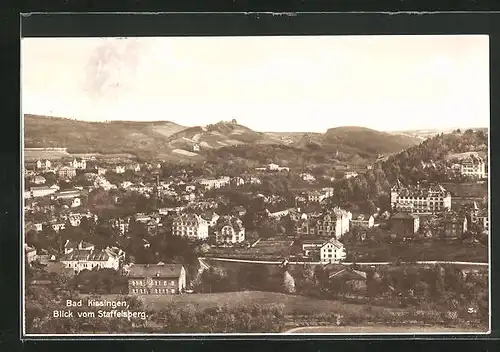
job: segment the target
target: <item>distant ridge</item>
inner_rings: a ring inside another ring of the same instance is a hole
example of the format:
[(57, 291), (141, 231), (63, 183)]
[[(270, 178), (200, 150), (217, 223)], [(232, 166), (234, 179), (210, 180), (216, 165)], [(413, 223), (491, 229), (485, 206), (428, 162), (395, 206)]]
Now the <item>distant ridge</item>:
[[(380, 153), (395, 153), (419, 143), (420, 139), (409, 136), (387, 133), (363, 127), (353, 126), (339, 127), (328, 129), (326, 133), (300, 132), (293, 133), (287, 132), (259, 132), (233, 121), (222, 121), (204, 126), (182, 126), (170, 121), (139, 121), (113, 120), (104, 122), (84, 121), (69, 118), (26, 114), (24, 118), (24, 143), (26, 148), (41, 148), (48, 147), (67, 148), (68, 153), (132, 154), (137, 156), (179, 160), (180, 159), (201, 160), (209, 154), (213, 157), (212, 151), (220, 149), (223, 153), (236, 152), (244, 158), (246, 154), (231, 148), (241, 147), (250, 148), (254, 146), (263, 145), (262, 153), (278, 153), (275, 157), (294, 159), (293, 153), (301, 152), (313, 155), (320, 152), (328, 156), (328, 160), (335, 153), (341, 152), (364, 158), (374, 158)], [(274, 145), (288, 148), (265, 148)]]

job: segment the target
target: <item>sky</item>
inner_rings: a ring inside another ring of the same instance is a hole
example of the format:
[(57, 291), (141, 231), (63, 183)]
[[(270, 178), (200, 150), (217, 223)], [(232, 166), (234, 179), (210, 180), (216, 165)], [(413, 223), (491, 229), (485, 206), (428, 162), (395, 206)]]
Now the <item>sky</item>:
[(341, 126), (359, 126), (388, 131), (438, 128), (489, 127), (489, 37), (481, 35), (451, 36), (348, 36), (202, 37), (108, 38), (23, 38), (21, 46), (22, 113), (63, 117), (89, 121), (126, 120), (151, 121), (166, 120), (187, 126), (204, 125), (234, 118), (241, 124), (259, 131), (302, 132), (324, 132), (329, 128)]

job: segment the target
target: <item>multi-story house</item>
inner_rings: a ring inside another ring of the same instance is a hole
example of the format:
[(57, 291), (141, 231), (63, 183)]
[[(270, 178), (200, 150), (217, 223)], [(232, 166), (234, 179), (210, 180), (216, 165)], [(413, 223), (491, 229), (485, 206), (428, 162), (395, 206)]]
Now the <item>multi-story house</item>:
[(217, 179), (201, 179), (198, 181), (200, 185), (204, 186), (206, 190), (217, 189), (221, 188), (230, 184), (230, 178), (226, 176), (224, 176)]
[(267, 208), (266, 210), (266, 214), (267, 214), (269, 218), (279, 219), (288, 215), (296, 210), (295, 208), (289, 208), (283, 210), (271, 213)]
[(140, 172), (141, 168), (139, 164), (134, 164), (130, 166), (129, 165), (129, 169), (135, 172)]
[(351, 226), (355, 227), (366, 228), (370, 228), (374, 227), (375, 220), (373, 215), (371, 215), (367, 218), (363, 215), (362, 214), (358, 216), (357, 219), (352, 219), (351, 222)]
[(100, 175), (105, 175), (107, 171), (107, 169), (106, 168), (98, 167), (97, 168), (97, 174)]
[(124, 166), (118, 165), (115, 168), (115, 173), (120, 174), (125, 173), (125, 171), (126, 171)]
[(110, 226), (114, 229), (121, 235), (125, 235), (128, 231), (130, 224), (130, 217), (125, 217), (127, 218), (121, 218), (111, 219), (110, 222)]
[(217, 222), (215, 229), (216, 243), (221, 244), (233, 244), (243, 242), (245, 239), (245, 229), (243, 226), (242, 222), (239, 218), (232, 216), (222, 216)]
[(245, 180), (241, 177), (233, 177), (230, 182), (231, 182), (231, 184), (237, 187), (245, 184)]
[(432, 185), (425, 187), (419, 186), (421, 185), (405, 187), (399, 181), (391, 189), (391, 205), (393, 210), (412, 213), (429, 213), (446, 212), (451, 210), (451, 194), (440, 185)]
[(172, 234), (177, 236), (186, 237), (193, 240), (208, 240), (208, 222), (200, 216), (196, 214), (188, 213), (184, 213), (174, 219), (172, 226)]
[(186, 271), (183, 265), (179, 264), (166, 264), (160, 263), (156, 265), (144, 264), (134, 264), (129, 268), (127, 276), (128, 280), (129, 294), (140, 295), (156, 295), (179, 294), (185, 290), (186, 286)]
[(216, 213), (213, 211), (205, 211), (201, 216), (202, 218), (208, 222), (208, 226), (211, 227), (212, 227), (216, 226), (218, 219), (219, 221), (220, 216)]
[(302, 248), (304, 256), (309, 258), (318, 259), (324, 263), (338, 263), (346, 258), (346, 251), (344, 245), (335, 238), (332, 238), (327, 240), (306, 240), (302, 242)]
[(54, 195), (56, 199), (73, 199), (81, 196), (81, 191), (77, 189), (70, 189), (68, 190), (61, 190), (55, 193)]
[(120, 268), (120, 261), (124, 256), (124, 252), (117, 248), (112, 248), (108, 247), (104, 249), (96, 251), (94, 245), (80, 243), (77, 248), (69, 247), (65, 247), (65, 254), (61, 257), (60, 261), (65, 267), (73, 270), (76, 274), (82, 270), (92, 270), (95, 268), (101, 269), (106, 268), (117, 270)]
[(345, 233), (349, 231), (352, 214), (345, 210), (336, 207), (330, 211), (327, 211), (317, 216), (312, 216), (299, 220), (296, 225), (296, 233), (299, 235), (332, 236), (337, 239), (341, 238)]
[(390, 221), (392, 230), (398, 235), (403, 236), (407, 234), (414, 234), (419, 231), (420, 225), (420, 219), (417, 215), (406, 213), (398, 213), (391, 217)]
[(317, 191), (312, 191), (307, 193), (307, 198), (308, 202), (314, 203), (318, 203), (322, 201), (325, 197), (321, 192), (316, 190)]
[(348, 171), (344, 173), (344, 179), (348, 179), (357, 177), (358, 175), (358, 173), (354, 171)]
[(468, 229), (468, 222), (465, 216), (461, 217), (456, 214), (447, 214), (442, 220), (441, 218), (442, 229), (444, 237), (451, 238), (456, 238), (462, 236)]
[(37, 253), (36, 248), (31, 247), (26, 244), (25, 245), (25, 253), (27, 262), (30, 263), (34, 262), (37, 258)]
[(300, 176), (303, 181), (310, 182), (315, 182), (316, 180), (316, 178), (312, 175), (308, 173), (304, 173), (300, 174)]
[(460, 165), (460, 173), (465, 176), (481, 178), (486, 178), (487, 176), (486, 167), (486, 163), (483, 158), (478, 155), (471, 154), (468, 158), (461, 160)]
[(469, 216), (472, 224), (478, 224), (484, 231), (488, 231), (489, 229), (489, 221), (487, 209), (483, 209), (479, 208), (479, 207), (475, 201), (472, 208), (469, 212)]
[(64, 222), (54, 221), (55, 222), (51, 222), (50, 225), (54, 231), (58, 233), (61, 230), (65, 229), (65, 224)]
[(86, 160), (84, 159), (74, 159), (70, 164), (70, 166), (76, 169), (78, 169), (85, 170), (87, 167)]
[(45, 177), (38, 175), (33, 178), (33, 183), (38, 185), (45, 184), (46, 180)]
[(76, 176), (76, 169), (73, 167), (65, 166), (61, 166), (57, 171), (57, 175), (61, 178), (72, 178)]
[(51, 167), (51, 161), (49, 160), (45, 160), (45, 162), (43, 162), (40, 160), (38, 160), (36, 164), (36, 168), (39, 169), (50, 169)]
[(38, 198), (45, 197), (45, 196), (53, 194), (58, 191), (59, 187), (55, 185), (54, 185), (50, 187), (44, 186), (35, 186), (30, 188), (29, 195), (32, 198)]

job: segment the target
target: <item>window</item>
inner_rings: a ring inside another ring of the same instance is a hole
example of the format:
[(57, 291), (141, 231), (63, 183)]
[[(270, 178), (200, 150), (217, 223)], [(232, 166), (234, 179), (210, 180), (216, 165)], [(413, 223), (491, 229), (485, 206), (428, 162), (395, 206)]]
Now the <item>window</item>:
[(166, 286), (167, 285), (167, 281), (165, 280), (164, 279), (163, 285)]
[(171, 289), (171, 293), (174, 294), (175, 294), (175, 289)]

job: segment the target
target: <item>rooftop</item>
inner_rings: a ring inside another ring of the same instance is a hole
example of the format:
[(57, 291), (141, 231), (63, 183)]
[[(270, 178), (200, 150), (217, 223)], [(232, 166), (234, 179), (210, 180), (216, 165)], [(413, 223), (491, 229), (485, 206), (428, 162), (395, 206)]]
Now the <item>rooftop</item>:
[(149, 277), (178, 278), (181, 274), (183, 266), (180, 264), (163, 264), (135, 264), (130, 267), (128, 275), (130, 277), (136, 277), (138, 278)]

